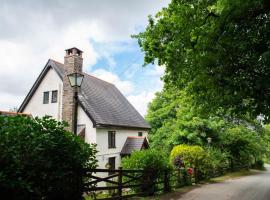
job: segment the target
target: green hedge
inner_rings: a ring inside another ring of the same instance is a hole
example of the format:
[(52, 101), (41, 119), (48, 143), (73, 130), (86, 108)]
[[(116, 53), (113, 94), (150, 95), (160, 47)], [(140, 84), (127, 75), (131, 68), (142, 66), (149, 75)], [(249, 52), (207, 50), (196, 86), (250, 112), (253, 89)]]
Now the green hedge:
[(0, 116), (0, 197), (6, 196), (9, 199), (23, 200), (26, 199), (58, 199), (71, 200), (82, 199), (82, 190), (83, 178), (80, 173), (83, 167), (96, 168), (97, 161), (95, 157), (96, 149), (94, 145), (90, 145), (83, 142), (80, 138), (65, 130), (65, 124), (56, 121), (48, 117), (34, 119), (29, 117), (15, 116), (17, 117), (8, 117)]
[[(156, 190), (158, 188), (153, 186), (152, 181), (155, 181), (159, 179), (163, 179), (165, 169), (169, 171), (171, 169), (171, 165), (169, 165), (169, 160), (167, 156), (166, 158), (166, 155), (159, 151), (151, 149), (146, 149), (148, 150), (137, 151), (133, 152), (130, 157), (123, 158), (122, 161), (122, 165), (123, 169), (133, 170), (134, 169), (143, 170), (143, 174), (141, 179), (132, 182), (132, 184), (141, 184), (141, 188), (133, 188), (133, 190), (138, 191), (148, 192), (149, 195), (153, 194)], [(137, 176), (141, 175), (141, 173), (138, 173)]]

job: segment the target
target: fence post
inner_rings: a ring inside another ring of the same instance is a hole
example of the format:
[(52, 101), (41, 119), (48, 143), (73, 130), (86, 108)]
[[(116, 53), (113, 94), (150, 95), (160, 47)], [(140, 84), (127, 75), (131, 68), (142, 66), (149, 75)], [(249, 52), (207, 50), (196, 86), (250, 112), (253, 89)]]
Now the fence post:
[(195, 185), (198, 181), (198, 177), (196, 176), (198, 176), (197, 172), (197, 168), (195, 166), (194, 168), (194, 179)]
[(122, 171), (122, 167), (119, 167), (118, 183), (118, 197), (119, 195), (120, 199), (123, 199), (121, 198), (122, 196), (122, 178), (123, 176)]
[(165, 170), (164, 173), (164, 183), (163, 192), (169, 192), (170, 191), (169, 178), (168, 170)]

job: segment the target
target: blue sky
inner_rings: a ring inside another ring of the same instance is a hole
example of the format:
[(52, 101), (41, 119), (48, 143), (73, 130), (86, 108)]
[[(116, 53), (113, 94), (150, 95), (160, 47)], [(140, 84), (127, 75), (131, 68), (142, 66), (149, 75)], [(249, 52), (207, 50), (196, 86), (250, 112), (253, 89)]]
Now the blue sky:
[(1, 57), (0, 70), (0, 110), (8, 110), (15, 107), (19, 107), (24, 98), (49, 58), (63, 62), (64, 50), (74, 46), (84, 51), (84, 71), (85, 71), (107, 81), (114, 83), (118, 88), (138, 110), (143, 116), (146, 112), (147, 105), (154, 97), (155, 92), (161, 90), (162, 86), (160, 79), (164, 72), (163, 68), (155, 65), (149, 65), (143, 69), (143, 55), (139, 48), (136, 40), (131, 38), (130, 36), (144, 30), (147, 24), (147, 15), (154, 14), (163, 7), (168, 5), (169, 0), (93, 0), (80, 0), (76, 1), (70, 0), (30, 0), (22, 2), (18, 0), (2, 0), (0, 10), (0, 53)]

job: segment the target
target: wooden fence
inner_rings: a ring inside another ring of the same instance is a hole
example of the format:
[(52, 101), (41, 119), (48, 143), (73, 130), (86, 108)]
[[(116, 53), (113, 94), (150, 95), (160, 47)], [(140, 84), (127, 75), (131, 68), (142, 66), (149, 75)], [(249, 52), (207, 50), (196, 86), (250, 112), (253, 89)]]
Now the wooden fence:
[[(148, 171), (138, 170), (124, 170), (120, 167), (119, 169), (115, 170), (106, 169), (102, 169), (84, 170), (84, 177), (86, 177), (84, 188), (84, 192), (93, 196), (95, 196), (95, 199), (105, 200), (124, 199), (136, 196), (148, 196), (152, 195), (157, 192), (166, 192), (170, 191), (174, 187), (179, 187), (183, 185), (186, 185), (187, 181), (191, 183), (195, 181), (195, 178), (191, 176), (184, 176), (184, 174), (181, 174), (179, 170), (171, 171), (169, 174), (168, 171), (157, 172), (149, 170)], [(103, 195), (100, 194), (103, 192)]]
[[(84, 170), (84, 176), (87, 177), (85, 182), (84, 189), (85, 193), (95, 195), (97, 196), (96, 199), (124, 199), (129, 198), (135, 196), (145, 196), (152, 195), (158, 191), (162, 191), (166, 192), (169, 191), (169, 184), (168, 173), (165, 171), (157, 175), (154, 171), (132, 170), (124, 170), (120, 167), (121, 168), (115, 170), (107, 169), (102, 169)], [(103, 190), (103, 194), (108, 194), (109, 197), (105, 197), (101, 195), (96, 195)]]
[(198, 173), (196, 169), (192, 169), (192, 173), (188, 173), (188, 169), (180, 169), (169, 171), (161, 171), (157, 172), (152, 170), (125, 170), (121, 168), (115, 170), (107, 169), (84, 169), (83, 173), (84, 181), (84, 193), (94, 196), (94, 199), (103, 200), (107, 199), (108, 200), (125, 199), (130, 198), (136, 196), (148, 196), (152, 195), (157, 192), (167, 192), (174, 188), (181, 187), (185, 185), (191, 185), (203, 179), (208, 178), (219, 176), (223, 174), (229, 170), (225, 168), (219, 169), (210, 169), (206, 178), (205, 174)]

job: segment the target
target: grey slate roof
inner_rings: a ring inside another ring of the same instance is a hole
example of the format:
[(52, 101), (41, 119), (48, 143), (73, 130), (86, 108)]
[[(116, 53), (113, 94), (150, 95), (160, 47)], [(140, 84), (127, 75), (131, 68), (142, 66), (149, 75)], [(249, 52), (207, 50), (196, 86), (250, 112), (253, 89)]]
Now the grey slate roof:
[(143, 149), (144, 148), (149, 148), (149, 145), (147, 139), (144, 137), (128, 137), (122, 149), (120, 154), (123, 155), (129, 155), (134, 151), (139, 151)]
[[(128, 101), (114, 85), (90, 75), (84, 72), (84, 78), (79, 95), (79, 102), (82, 107), (97, 128), (102, 127), (106, 127), (110, 126), (115, 127), (129, 127), (134, 128), (149, 129), (150, 126), (132, 105)], [(19, 109), (22, 112), (27, 103), (30, 99), (32, 95), (31, 95), (37, 88), (39, 84), (45, 75), (48, 70), (51, 66), (63, 80), (65, 70), (63, 64), (53, 60), (49, 60), (42, 72)]]

